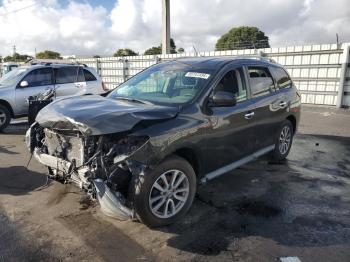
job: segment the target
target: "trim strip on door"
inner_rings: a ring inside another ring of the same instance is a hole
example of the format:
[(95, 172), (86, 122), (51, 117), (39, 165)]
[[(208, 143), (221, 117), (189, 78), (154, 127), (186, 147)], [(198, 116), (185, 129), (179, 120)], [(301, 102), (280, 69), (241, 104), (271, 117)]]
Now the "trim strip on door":
[(241, 159), (230, 164), (213, 171), (207, 174), (201, 179), (201, 183), (205, 183), (228, 172), (251, 161), (256, 159), (261, 156), (275, 149), (275, 145), (271, 145), (271, 146), (266, 147), (248, 156)]

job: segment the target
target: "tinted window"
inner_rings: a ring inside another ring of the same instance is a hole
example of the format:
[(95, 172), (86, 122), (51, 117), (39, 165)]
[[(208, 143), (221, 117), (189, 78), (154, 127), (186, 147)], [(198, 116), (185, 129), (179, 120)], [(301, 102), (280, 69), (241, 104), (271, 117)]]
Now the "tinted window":
[(83, 69), (85, 78), (85, 81), (95, 81), (97, 80), (95, 76), (89, 71), (85, 69)]
[(291, 84), (292, 82), (290, 78), (284, 69), (280, 68), (272, 68), (273, 71), (276, 78), (277, 84), (280, 89), (287, 88), (291, 87)]
[(274, 84), (273, 79), (268, 69), (264, 67), (248, 67), (248, 70), (250, 79), (250, 83), (252, 95), (253, 97), (262, 96), (274, 91)]
[(219, 91), (223, 91), (232, 93), (236, 96), (237, 102), (243, 101), (247, 99), (247, 92), (246, 87), (244, 84), (244, 77), (242, 69), (237, 69), (230, 71), (225, 74), (225, 75), (220, 81), (216, 87), (214, 91), (215, 92)]
[(56, 83), (59, 84), (73, 83), (76, 82), (77, 78), (78, 70), (80, 68), (76, 67), (60, 67), (62, 68), (57, 68), (55, 71), (56, 79)]
[(24, 78), (22, 81), (27, 81), (29, 85), (30, 86), (39, 86), (48, 85), (52, 84), (52, 69), (50, 68), (43, 68), (39, 69), (36, 69), (32, 71), (26, 76)]
[(84, 75), (83, 70), (80, 66), (79, 68), (77, 80), (77, 82), (85, 82), (85, 78)]

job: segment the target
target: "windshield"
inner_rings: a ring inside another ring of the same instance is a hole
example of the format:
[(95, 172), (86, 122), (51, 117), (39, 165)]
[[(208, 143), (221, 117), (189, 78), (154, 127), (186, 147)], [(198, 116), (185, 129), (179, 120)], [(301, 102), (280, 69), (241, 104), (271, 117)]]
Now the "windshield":
[(186, 103), (190, 101), (205, 87), (212, 75), (212, 71), (204, 68), (199, 68), (188, 65), (182, 62), (174, 61), (166, 63), (160, 64), (149, 68), (138, 74), (121, 85), (109, 95), (110, 98), (119, 99), (128, 99), (140, 102), (150, 102), (154, 104), (176, 105)]
[(16, 68), (11, 71), (3, 76), (0, 80), (0, 86), (12, 86), (17, 84), (21, 77), (23, 77), (25, 73), (28, 70), (25, 68)]

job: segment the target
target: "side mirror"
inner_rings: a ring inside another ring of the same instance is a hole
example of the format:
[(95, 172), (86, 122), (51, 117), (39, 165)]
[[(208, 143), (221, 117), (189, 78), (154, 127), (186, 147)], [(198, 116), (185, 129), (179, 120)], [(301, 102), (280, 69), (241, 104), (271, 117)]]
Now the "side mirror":
[(237, 101), (235, 95), (229, 92), (222, 91), (218, 91), (211, 97), (211, 101), (210, 106), (215, 107), (231, 107), (236, 105)]
[(26, 81), (21, 81), (20, 83), (20, 87), (28, 87), (29, 85), (30, 84)]

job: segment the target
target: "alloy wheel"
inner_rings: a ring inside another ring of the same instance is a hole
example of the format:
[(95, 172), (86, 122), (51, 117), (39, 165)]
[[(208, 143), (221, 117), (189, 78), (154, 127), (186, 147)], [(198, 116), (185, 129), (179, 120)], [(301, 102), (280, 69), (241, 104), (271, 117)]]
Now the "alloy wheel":
[(179, 213), (185, 204), (189, 196), (189, 181), (186, 175), (182, 171), (178, 170), (169, 170), (159, 176), (155, 182), (154, 182), (149, 195), (149, 206), (153, 214), (158, 217), (163, 219), (172, 217), (178, 213)]
[(286, 154), (288, 151), (290, 146), (291, 140), (291, 130), (289, 126), (284, 126), (281, 132), (279, 139), (279, 150), (282, 155)]
[(4, 111), (0, 109), (0, 126), (4, 124), (6, 121), (6, 115)]

